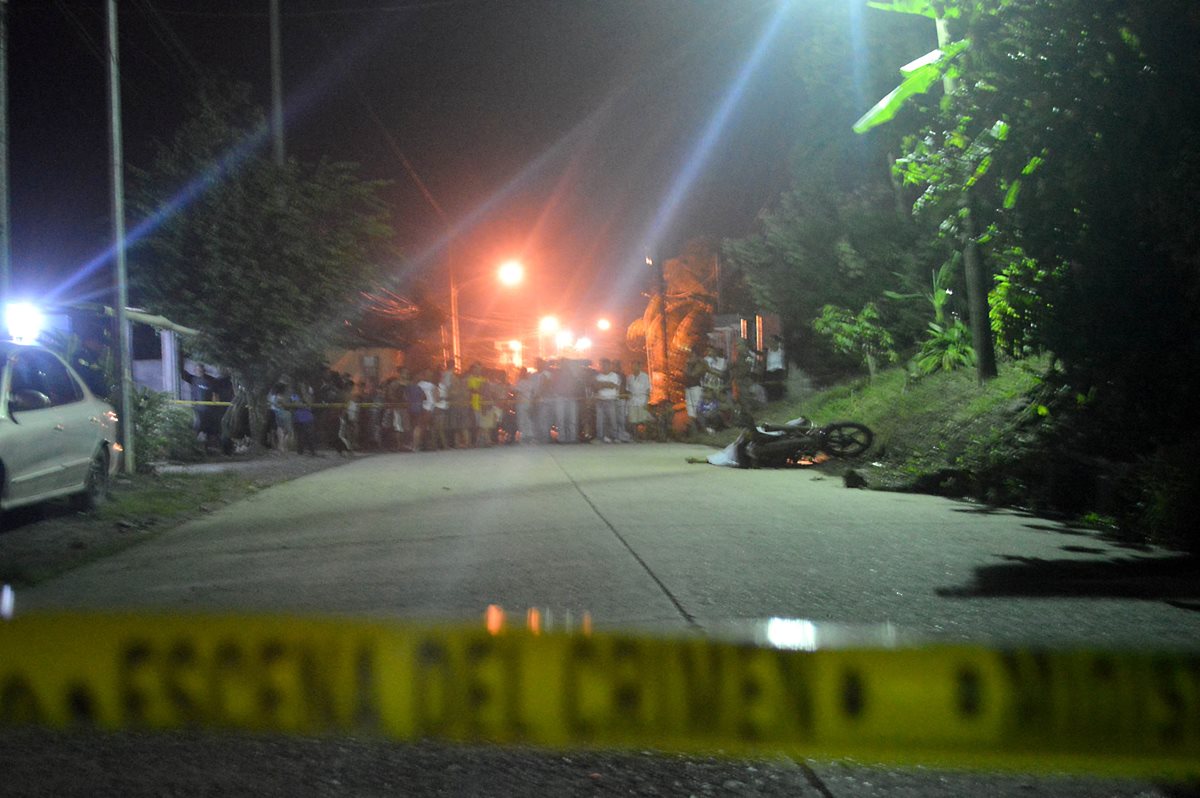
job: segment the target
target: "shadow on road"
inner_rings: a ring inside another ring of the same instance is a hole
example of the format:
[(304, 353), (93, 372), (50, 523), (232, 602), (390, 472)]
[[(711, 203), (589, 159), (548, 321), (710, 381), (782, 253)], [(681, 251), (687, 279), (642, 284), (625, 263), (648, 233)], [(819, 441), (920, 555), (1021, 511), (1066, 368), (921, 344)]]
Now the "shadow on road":
[(54, 521), (74, 518), (82, 512), (76, 508), (66, 499), (55, 499), (38, 504), (26, 506), (7, 511), (0, 518), (0, 534), (36, 524), (43, 521)]
[[(1190, 554), (1156, 557), (1125, 557), (1103, 560), (1047, 559), (1005, 555), (1006, 562), (977, 568), (972, 582), (966, 586), (941, 588), (936, 591), (939, 596), (957, 598), (1002, 597), (1061, 597), (1128, 598), (1164, 601), (1179, 608), (1200, 611), (1200, 557)], [(1077, 547), (1067, 546), (1065, 550), (1078, 551)]]

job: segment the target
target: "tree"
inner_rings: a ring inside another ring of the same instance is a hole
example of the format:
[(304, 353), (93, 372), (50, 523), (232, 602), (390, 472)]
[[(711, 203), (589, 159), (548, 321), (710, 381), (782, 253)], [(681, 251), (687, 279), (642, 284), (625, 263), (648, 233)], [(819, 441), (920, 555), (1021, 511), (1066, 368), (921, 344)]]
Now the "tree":
[[(856, 122), (853, 129), (859, 134), (892, 119), (909, 98), (923, 94), (941, 78), (949, 101), (957, 94), (958, 57), (970, 47), (970, 38), (951, 42), (948, 21), (962, 17), (962, 7), (968, 3), (954, 0), (889, 0), (867, 4), (874, 8), (930, 18), (935, 22), (938, 48), (902, 68), (903, 82)], [(959, 241), (966, 275), (966, 290), (977, 374), (981, 380), (996, 376), (997, 368), (989, 323), (987, 274), (981, 262), (971, 196), (965, 189), (988, 168), (988, 162), (981, 157), (976, 164), (976, 174), (967, 180), (956, 184), (953, 180), (926, 181), (930, 194), (950, 195), (954, 201), (941, 229)], [(959, 118), (960, 127), (973, 127), (973, 120)], [(914, 178), (912, 172), (905, 172), (907, 182), (921, 182), (921, 177)], [(933, 330), (939, 338), (945, 332), (935, 321)], [(964, 131), (958, 130), (956, 140), (965, 140)], [(926, 356), (922, 362), (931, 362)]]
[[(787, 335), (789, 352), (803, 368), (815, 373), (830, 372), (829, 340), (807, 334), (824, 306), (859, 307), (881, 299), (886, 289), (900, 282), (916, 282), (917, 274), (926, 273), (939, 256), (935, 249), (919, 238), (919, 229), (908, 220), (897, 218), (891, 203), (890, 187), (878, 184), (842, 198), (806, 199), (801, 191), (791, 191), (781, 197), (776, 207), (760, 215), (759, 230), (747, 238), (725, 240), (723, 252), (728, 265), (739, 270), (762, 308), (779, 313)], [(898, 347), (912, 347), (927, 322), (902, 305), (879, 307), (884, 325), (893, 329)]]
[(1012, 351), (1049, 350), (1060, 367), (1049, 377), (1058, 391), (1045, 402), (1059, 436), (1055, 452), (1071, 451), (1091, 463), (1142, 459), (1150, 477), (1132, 494), (1148, 516), (1192, 519), (1200, 489), (1193, 464), (1200, 451), (1195, 401), (1200, 381), (1200, 238), (1194, 218), (1200, 199), (1200, 87), (1200, 12), (1191, 0), (1147, 4), (1125, 0), (957, 0), (958, 18), (951, 21), (966, 47), (952, 57), (960, 88), (937, 108), (927, 108), (899, 166), (905, 178), (926, 188), (919, 205), (953, 228), (957, 219), (956, 197), (966, 196), (998, 280), (991, 296), (991, 318)]
[(823, 308), (821, 316), (813, 321), (814, 330), (831, 341), (834, 348), (839, 352), (860, 357), (868, 369), (869, 378), (873, 379), (877, 373), (880, 361), (895, 362), (897, 358), (892, 337), (878, 322), (880, 318), (877, 307), (872, 303), (867, 303), (857, 314), (847, 309), (828, 304)]
[(642, 317), (634, 321), (626, 331), (627, 343), (632, 350), (645, 352), (648, 372), (652, 375), (663, 375), (652, 384), (652, 403), (675, 400), (683, 395), (683, 374), (689, 352), (703, 341), (704, 337), (712, 328), (712, 314), (715, 308), (716, 254), (712, 243), (706, 239), (697, 239), (686, 243), (683, 254), (662, 264), (659, 287), (651, 296)]
[(1197, 351), (1200, 248), (1193, 218), (1200, 187), (1200, 114), (1193, 99), (1200, 88), (1200, 60), (1190, 43), (1200, 31), (1200, 20), (1192, 3), (1176, 0), (1149, 9), (1131, 0), (1061, 0), (1051, 4), (1029, 0), (960, 0), (957, 24), (969, 45), (953, 59), (961, 89), (940, 108), (930, 110), (924, 131), (913, 137), (900, 167), (906, 179), (926, 187), (917, 209), (933, 211), (949, 226), (956, 224), (956, 195), (969, 195), (988, 252), (1000, 275), (991, 313), (1009, 340), (1034, 349), (1047, 348), (1060, 358), (1072, 384), (1085, 393), (1095, 386), (1119, 401), (1123, 416), (1161, 415), (1165, 403), (1186, 416), (1179, 386), (1192, 384)]
[[(790, 355), (811, 373), (830, 372), (847, 366), (836, 361), (827, 339), (811, 335), (811, 325), (826, 304), (857, 308), (879, 299), (885, 289), (895, 287), (897, 276), (919, 278), (944, 257), (920, 238), (920, 232), (887, 171), (900, 143), (900, 134), (857, 137), (850, 130), (858, 106), (869, 93), (891, 79), (879, 66), (893, 63), (914, 51), (928, 34), (918, 20), (890, 20), (884, 15), (860, 15), (847, 3), (809, 3), (795, 47), (793, 93), (788, 101), (799, 108), (788, 190), (760, 213), (756, 231), (723, 242), (723, 266), (742, 275), (760, 307), (780, 314)], [(907, 308), (892, 308), (880, 303), (879, 310), (902, 348), (911, 345), (926, 323), (911, 317)]]
[(187, 120), (171, 140), (161, 145), (151, 169), (137, 173), (136, 206), (154, 223), (133, 251), (132, 284), (146, 306), (201, 331), (190, 344), (197, 355), (231, 370), (252, 397), (261, 398), (280, 375), (322, 360), (333, 334), (354, 311), (363, 292), (379, 281), (388, 256), (384, 243), (390, 232), (376, 183), (362, 182), (351, 165), (323, 161), (309, 165), (292, 161), (276, 166), (260, 152), (265, 126), (262, 113), (248, 102), (248, 91), (242, 86), (232, 92), (204, 91)]
[(347, 318), (335, 339), (336, 345), (349, 349), (364, 347), (382, 347), (405, 351), (405, 364), (415, 373), (425, 367), (439, 369), (449, 363), (451, 353), (443, 346), (438, 333), (448, 317), (425, 283), (415, 280), (404, 294), (385, 287), (378, 287), (364, 294), (357, 313)]

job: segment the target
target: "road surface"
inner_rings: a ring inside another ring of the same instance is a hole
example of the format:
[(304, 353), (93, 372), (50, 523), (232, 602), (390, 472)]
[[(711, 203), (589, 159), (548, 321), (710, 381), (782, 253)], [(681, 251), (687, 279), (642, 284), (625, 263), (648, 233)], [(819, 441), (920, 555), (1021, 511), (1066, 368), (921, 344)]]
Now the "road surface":
[[(1191, 649), (1200, 641), (1200, 591), (1191, 560), (1165, 552), (1132, 549), (1053, 521), (931, 497), (846, 489), (839, 477), (806, 470), (745, 471), (686, 463), (709, 449), (656, 444), (526, 448), (373, 456), (276, 486), (139, 545), (17, 594), (17, 612), (70, 608), (290, 612), (480, 622), (493, 604), (523, 618), (527, 608), (542, 608), (544, 621), (578, 624), (586, 612), (598, 628), (739, 634), (744, 621), (779, 616), (848, 625), (872, 638)], [(521, 750), (211, 737), (10, 737), (0, 739), (0, 762), (30, 794), (211, 794), (346, 795), (350, 794), (575, 795), (801, 795), (843, 798), (880, 795), (1117, 796), (1152, 798), (1193, 794), (1146, 783), (872, 768), (846, 762), (746, 762), (640, 754), (539, 753)]]
[(804, 470), (739, 470), (686, 463), (705, 448), (680, 445), (593, 445), (373, 456), (278, 486), (130, 549), (19, 594), (19, 609), (69, 608), (299, 611), (427, 619), (479, 620), (490, 604), (523, 614), (530, 606), (578, 619), (587, 611), (599, 628), (714, 630), (738, 619), (786, 617), (888, 628), (934, 640), (1159, 647), (1194, 646), (1200, 639), (1200, 592), (1190, 560), (1163, 552), (1133, 550), (1088, 531), (1025, 515), (933, 497), (846, 489), (838, 477)]

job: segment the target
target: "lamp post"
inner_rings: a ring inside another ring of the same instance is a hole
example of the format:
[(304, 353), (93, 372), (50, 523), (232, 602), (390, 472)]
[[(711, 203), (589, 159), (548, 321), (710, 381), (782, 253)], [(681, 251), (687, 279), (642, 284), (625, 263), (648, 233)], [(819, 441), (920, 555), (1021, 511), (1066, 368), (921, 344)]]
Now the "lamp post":
[[(457, 280), (455, 270), (451, 266), (450, 275), (450, 305), (453, 366), (455, 370), (460, 370), (462, 366), (462, 358), (460, 328), (460, 318), (458, 306), (458, 295), (463, 285), (469, 285), (483, 278), (476, 278), (461, 284)], [(510, 287), (520, 284), (524, 278), (524, 268), (518, 261), (510, 260), (501, 265), (495, 275), (501, 284)]]

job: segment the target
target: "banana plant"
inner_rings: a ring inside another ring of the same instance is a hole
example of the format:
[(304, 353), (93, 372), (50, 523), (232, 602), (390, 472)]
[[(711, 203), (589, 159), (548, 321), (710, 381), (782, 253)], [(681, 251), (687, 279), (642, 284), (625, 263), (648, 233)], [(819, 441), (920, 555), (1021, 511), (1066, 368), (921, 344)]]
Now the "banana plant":
[(921, 15), (935, 20), (939, 47), (901, 67), (902, 82), (853, 124), (853, 130), (860, 134), (891, 120), (910, 97), (926, 93), (938, 80), (942, 80), (949, 93), (957, 72), (954, 67), (955, 58), (969, 47), (969, 40), (950, 43), (945, 21), (960, 16), (960, 9), (954, 4), (924, 0), (891, 0), (891, 2), (867, 2), (868, 7), (887, 11)]
[[(946, 98), (956, 95), (959, 57), (971, 46), (969, 37), (953, 43), (950, 39), (948, 21), (962, 16), (964, 8), (980, 9), (977, 0), (891, 0), (867, 2), (868, 6), (879, 10), (918, 15), (935, 20), (938, 48), (902, 67), (903, 81), (852, 126), (854, 131), (861, 134), (892, 119), (909, 98), (927, 92), (938, 79), (942, 80)], [(967, 190), (969, 185), (963, 186), (954, 220), (959, 232), (966, 275), (967, 301), (972, 333), (977, 349), (977, 372), (981, 381), (996, 375), (996, 364), (988, 325), (987, 278), (978, 249)], [(977, 181), (990, 168), (991, 158), (984, 158), (979, 163), (972, 182)], [(1000, 134), (993, 137), (1000, 141), (1007, 135), (1007, 124), (998, 120)], [(1010, 0), (993, 0), (990, 14)], [(1015, 204), (1019, 186), (1010, 187), (1010, 201)]]

